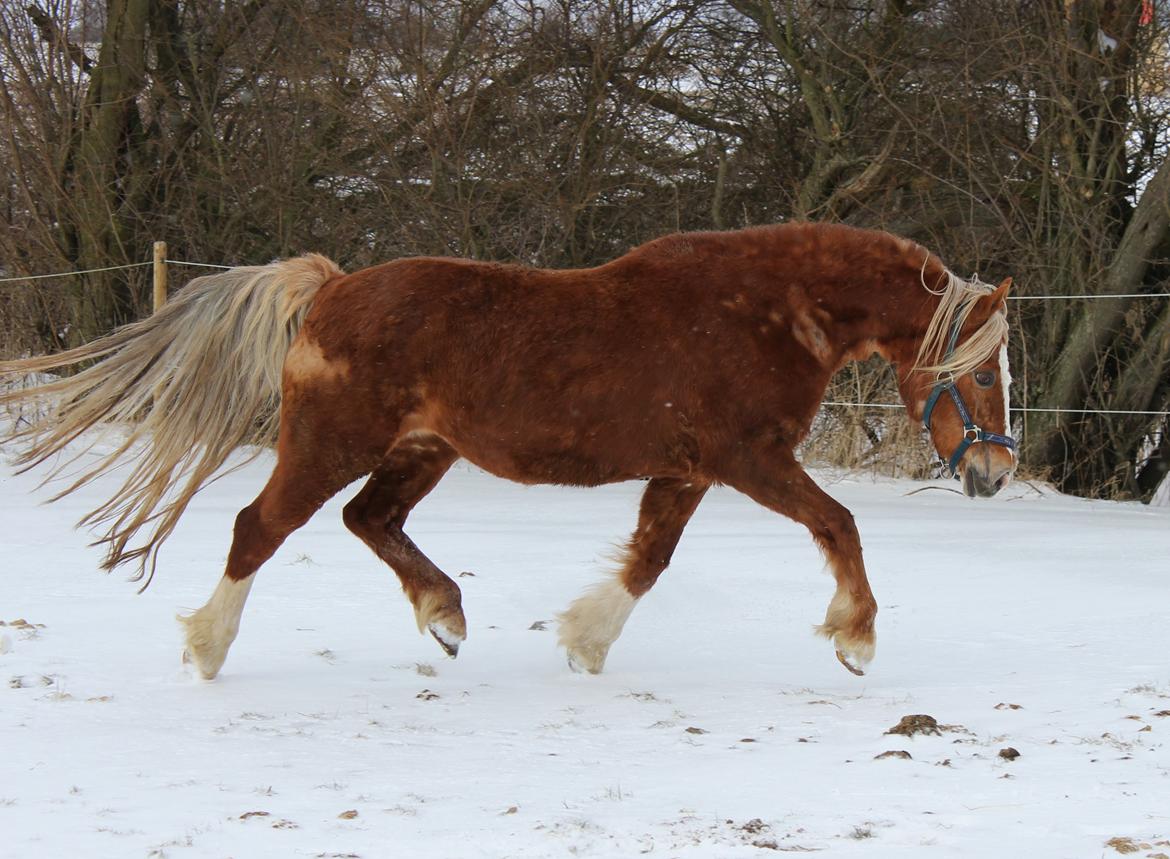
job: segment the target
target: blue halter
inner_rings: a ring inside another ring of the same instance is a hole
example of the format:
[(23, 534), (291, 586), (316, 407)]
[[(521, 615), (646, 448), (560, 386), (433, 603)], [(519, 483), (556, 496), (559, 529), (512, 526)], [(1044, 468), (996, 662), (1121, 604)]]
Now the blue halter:
[[(989, 442), (1003, 446), (1015, 453), (1017, 445), (1015, 440), (1009, 436), (985, 431), (975, 424), (967, 407), (957, 388), (953, 374), (944, 378), (940, 376), (927, 400), (924, 410), (922, 421), (927, 430), (931, 432), (931, 416), (944, 390), (949, 393), (963, 422), (964, 435), (947, 462), (946, 466), (948, 475), (958, 478), (957, 466), (970, 446), (979, 442)], [(952, 355), (956, 347), (961, 326), (962, 312), (957, 312), (951, 331), (947, 349), (943, 359), (944, 363)]]

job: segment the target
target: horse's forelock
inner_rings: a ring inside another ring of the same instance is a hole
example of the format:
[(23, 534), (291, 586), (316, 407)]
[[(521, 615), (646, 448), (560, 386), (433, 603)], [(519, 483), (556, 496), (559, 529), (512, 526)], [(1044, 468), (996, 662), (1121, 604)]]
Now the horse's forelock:
[(971, 372), (984, 362), (1006, 342), (1008, 331), (1006, 312), (993, 311), (982, 325), (956, 345), (955, 350), (947, 357), (946, 352), (953, 325), (957, 323), (961, 330), (978, 303), (978, 299), (994, 292), (996, 287), (979, 281), (976, 276), (969, 280), (963, 280), (944, 267), (945, 283), (939, 288), (932, 288), (926, 281), (924, 264), (922, 274), (922, 284), (928, 291), (939, 296), (939, 302), (923, 337), (915, 363), (915, 370), (936, 374), (962, 375)]

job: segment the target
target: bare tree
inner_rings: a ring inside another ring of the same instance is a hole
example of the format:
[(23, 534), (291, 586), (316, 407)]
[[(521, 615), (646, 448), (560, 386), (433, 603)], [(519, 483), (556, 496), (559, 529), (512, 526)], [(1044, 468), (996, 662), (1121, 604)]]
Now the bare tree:
[[(225, 6), (215, 0), (30, 0), (0, 8), (0, 264), (10, 274), (122, 265), (146, 259), (151, 241), (165, 238), (178, 257), (222, 263), (256, 262), (306, 250), (324, 251), (350, 267), (408, 254), (457, 254), (554, 266), (594, 265), (662, 232), (811, 218), (888, 228), (937, 249), (959, 273), (1015, 274), (1022, 296), (1165, 292), (1170, 274), (1170, 185), (1166, 7), (1133, 0), (1049, 0), (1023, 5), (1005, 0), (645, 0), (245, 0)], [(1164, 411), (1170, 394), (1170, 301), (1118, 299), (1014, 304), (1016, 403), (1065, 412), (1026, 413), (1024, 463), (1071, 492), (1149, 498), (1170, 465), (1166, 420), (1155, 415), (1083, 415), (1069, 410)], [(8, 289), (0, 314), (8, 349), (54, 347), (90, 337), (145, 310), (146, 272), (133, 270), (92, 274), (82, 281)], [(851, 427), (849, 451), (814, 441), (809, 450), (861, 465), (885, 460), (900, 469), (919, 455), (914, 434), (882, 412), (832, 408), (823, 427)], [(837, 397), (885, 399), (890, 377), (861, 364), (841, 375)]]

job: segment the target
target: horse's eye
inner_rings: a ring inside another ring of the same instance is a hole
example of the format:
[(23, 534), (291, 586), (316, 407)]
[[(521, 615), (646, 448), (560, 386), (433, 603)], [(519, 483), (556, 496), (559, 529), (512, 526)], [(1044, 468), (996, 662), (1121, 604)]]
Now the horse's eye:
[(996, 375), (994, 371), (984, 370), (973, 373), (974, 380), (977, 386), (985, 389), (989, 388), (995, 383)]

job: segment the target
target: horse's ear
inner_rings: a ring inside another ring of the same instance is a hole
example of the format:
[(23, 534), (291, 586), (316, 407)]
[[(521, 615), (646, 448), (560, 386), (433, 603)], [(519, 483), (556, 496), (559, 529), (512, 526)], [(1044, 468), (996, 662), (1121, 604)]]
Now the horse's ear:
[(1012, 278), (1007, 276), (993, 291), (982, 296), (978, 301), (978, 306), (981, 314), (985, 314), (988, 316), (1002, 309), (1006, 309), (1006, 299), (1012, 283)]
[(1006, 299), (1012, 283), (1012, 278), (1009, 276), (1003, 280), (995, 290), (985, 299), (992, 309), (998, 308), (1002, 302), (1006, 307)]

